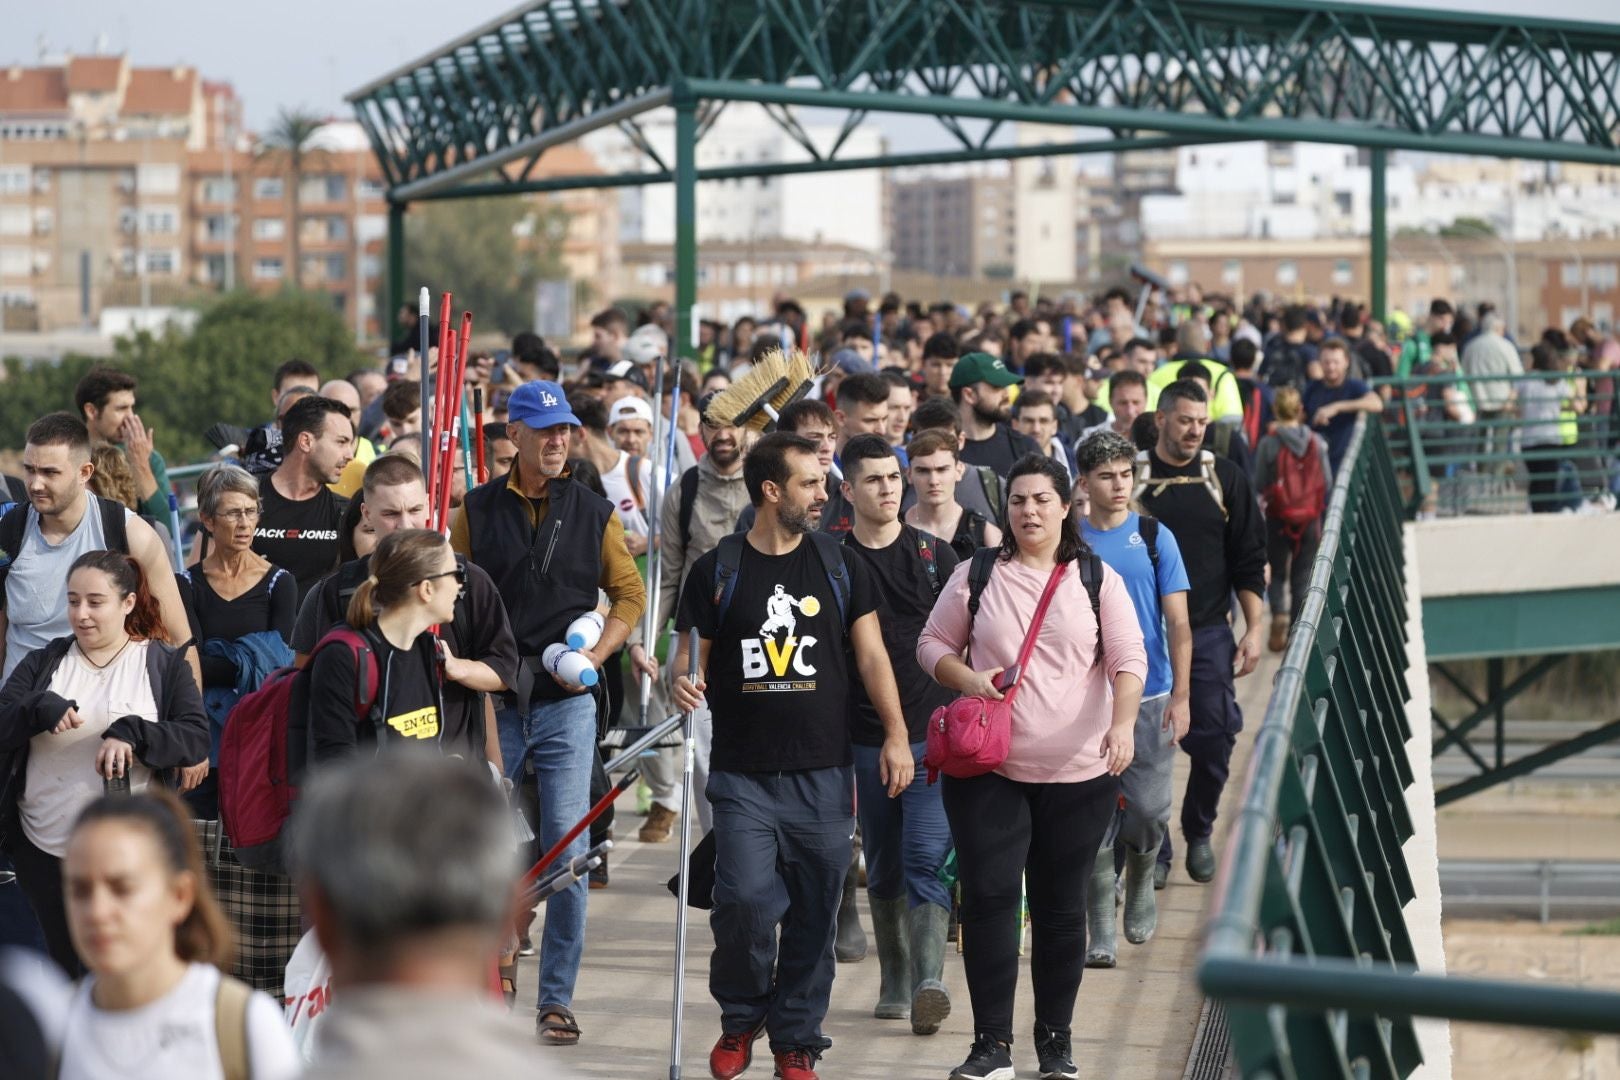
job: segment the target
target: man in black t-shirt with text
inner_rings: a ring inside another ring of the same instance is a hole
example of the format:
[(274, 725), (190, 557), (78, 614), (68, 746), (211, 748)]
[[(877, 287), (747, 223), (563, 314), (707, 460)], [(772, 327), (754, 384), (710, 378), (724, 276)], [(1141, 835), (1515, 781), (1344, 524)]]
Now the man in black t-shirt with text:
[(285, 568), (297, 580), (300, 603), (311, 588), (338, 564), (339, 530), (348, 502), (327, 487), (338, 479), (355, 453), (355, 429), (348, 408), (340, 402), (313, 395), (296, 402), (282, 418), (283, 462), (272, 472), (262, 476), (260, 483), (262, 510), (252, 549), (275, 565)]
[(916, 529), (899, 518), (904, 481), (898, 457), (883, 437), (869, 434), (852, 438), (843, 449), (844, 493), (854, 511), (853, 528), (842, 540), (852, 562), (862, 563), (873, 581), (885, 647), (895, 676), (915, 770), (912, 784), (896, 799), (885, 798), (879, 758), (886, 735), (880, 716), (861, 684), (852, 685), (851, 710), (859, 814), (869, 896), (881, 970), (881, 987), (874, 1015), (880, 1019), (910, 1019), (915, 1034), (933, 1034), (949, 1014), (951, 1002), (941, 979), (951, 900), (938, 875), (952, 844), (939, 786), (927, 784), (923, 767), (927, 723), (933, 711), (956, 696), (926, 673), (916, 661), (916, 645), (943, 585), (959, 561), (949, 542)]
[[(848, 706), (854, 666), (883, 726), (878, 768), (889, 798), (897, 796), (913, 782), (914, 761), (879, 621), (875, 587), (861, 558), (845, 559), (835, 540), (816, 532), (828, 492), (813, 441), (780, 431), (761, 439), (744, 460), (745, 481), (757, 517), (747, 533), (729, 537), (695, 563), (682, 592), (674, 697), (679, 708), (692, 711), (706, 700), (714, 716), (708, 796), (713, 808), (716, 861), (711, 922), (716, 944), (710, 967), (710, 990), (722, 1009), (722, 1036), (709, 1056), (712, 1075), (729, 1080), (748, 1068), (756, 1036), (767, 1030), (779, 1078), (815, 1080), (814, 1062), (831, 1042), (821, 1034), (834, 974), (833, 940), (854, 825), (852, 756)], [(688, 680), (687, 629), (696, 627), (701, 640), (697, 683)]]

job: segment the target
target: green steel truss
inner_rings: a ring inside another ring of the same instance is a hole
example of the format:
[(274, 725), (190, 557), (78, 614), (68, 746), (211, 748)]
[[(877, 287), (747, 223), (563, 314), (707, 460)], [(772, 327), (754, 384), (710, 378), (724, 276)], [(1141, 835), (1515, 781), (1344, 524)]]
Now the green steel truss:
[[(730, 100), (760, 101), (809, 155), (795, 171), (889, 165), (890, 158), (856, 160), (845, 154), (847, 136), (870, 111), (934, 116), (951, 138), (941, 160), (1009, 156), (990, 141), (1013, 120), (1107, 129), (1114, 138), (1074, 147), (1112, 149), (1145, 137), (1171, 143), (1240, 139), (1301, 140), (1461, 153), (1620, 163), (1620, 26), (1322, 2), (1146, 0), (538, 0), (497, 19), (349, 96), (377, 151), (394, 200), (524, 190), (544, 149), (598, 127), (615, 124), (648, 150), (637, 117), (660, 106), (686, 102), (696, 106), (698, 139)], [(817, 144), (792, 112), (811, 105), (843, 110), (847, 116), (837, 138)], [(655, 171), (609, 182), (654, 182), (673, 178), (675, 168), (653, 155)]]

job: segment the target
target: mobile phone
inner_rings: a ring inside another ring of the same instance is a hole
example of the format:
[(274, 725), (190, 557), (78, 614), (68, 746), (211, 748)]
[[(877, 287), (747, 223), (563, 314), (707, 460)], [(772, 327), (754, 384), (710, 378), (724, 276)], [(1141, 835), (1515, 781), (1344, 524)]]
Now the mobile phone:
[(992, 684), (996, 690), (1004, 692), (1015, 685), (1021, 673), (1020, 665), (1014, 664), (996, 676)]

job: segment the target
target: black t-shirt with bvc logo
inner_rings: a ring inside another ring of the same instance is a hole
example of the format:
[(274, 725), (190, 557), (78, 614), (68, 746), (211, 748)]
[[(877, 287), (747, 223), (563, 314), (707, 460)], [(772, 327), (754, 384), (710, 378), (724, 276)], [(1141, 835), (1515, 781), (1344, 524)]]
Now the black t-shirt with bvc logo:
[[(715, 591), (716, 551), (700, 557), (686, 580), (677, 616), (677, 628), (683, 634), (693, 627), (711, 643), (705, 695), (713, 713), (712, 770), (740, 772), (793, 771), (851, 765), (849, 689), (855, 677), (836, 595), (826, 569), (808, 537), (792, 552), (778, 557), (759, 553), (745, 539), (736, 582), (723, 625), (719, 625)], [(845, 559), (850, 586), (849, 622), (876, 610), (876, 594), (862, 559)]]

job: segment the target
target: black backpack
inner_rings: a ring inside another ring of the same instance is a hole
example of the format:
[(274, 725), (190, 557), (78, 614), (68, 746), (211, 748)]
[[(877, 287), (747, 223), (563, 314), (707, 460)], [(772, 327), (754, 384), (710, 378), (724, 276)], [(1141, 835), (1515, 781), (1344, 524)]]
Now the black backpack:
[[(31, 503), (18, 503), (0, 509), (0, 577), (0, 610), (4, 610), (6, 579), (23, 542)], [(127, 509), (120, 503), (87, 493), (96, 511), (100, 513), (103, 533), (108, 550), (129, 554), (126, 524)]]
[[(807, 536), (813, 547), (833, 590), (840, 613), (840, 623), (847, 636), (850, 615), (851, 587), (841, 542), (831, 534), (816, 532)], [(746, 543), (745, 534), (733, 533), (722, 538), (717, 546), (713, 598), (717, 611), (716, 626), (721, 627), (735, 592), (743, 549)]]
[[(1103, 562), (1094, 552), (1088, 551), (1077, 560), (1082, 584), (1086, 590), (1098, 630), (1097, 644), (1094, 663), (1100, 664), (1105, 656), (1100, 611), (1100, 590), (1103, 577)], [(968, 607), (970, 618), (969, 631), (979, 608), (982, 594), (989, 581), (1000, 552), (998, 548), (982, 548), (973, 555), (970, 565)], [(1156, 548), (1150, 546), (1150, 555), (1157, 566)]]

